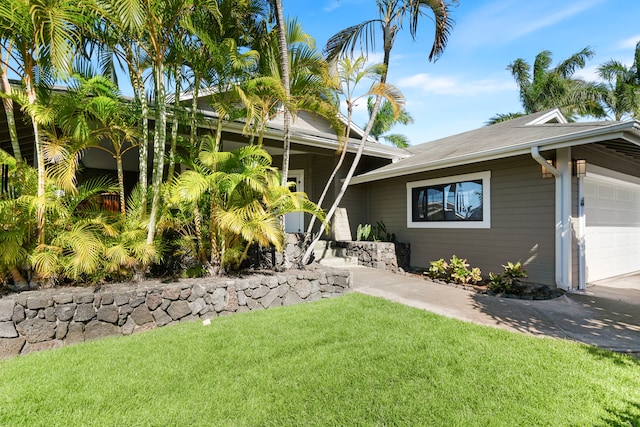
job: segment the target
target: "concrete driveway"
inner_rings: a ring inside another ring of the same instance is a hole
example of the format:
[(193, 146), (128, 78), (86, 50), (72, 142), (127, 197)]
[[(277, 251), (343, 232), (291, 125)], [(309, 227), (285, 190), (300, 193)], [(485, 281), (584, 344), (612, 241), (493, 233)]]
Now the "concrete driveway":
[(396, 274), (360, 266), (347, 266), (353, 275), (352, 287), (355, 291), (370, 295), (377, 296), (449, 317), (518, 332), (573, 340), (618, 352), (640, 355), (640, 290), (632, 287), (615, 287), (599, 285), (588, 287), (586, 292), (569, 293), (559, 298), (541, 301), (532, 301), (498, 298), (432, 282), (416, 276)]

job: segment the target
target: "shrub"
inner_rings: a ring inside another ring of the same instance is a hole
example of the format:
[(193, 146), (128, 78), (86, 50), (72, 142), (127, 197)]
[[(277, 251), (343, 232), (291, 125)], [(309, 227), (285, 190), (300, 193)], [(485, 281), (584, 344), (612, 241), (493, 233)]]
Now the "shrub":
[(431, 279), (446, 279), (448, 276), (448, 263), (442, 258), (438, 260), (430, 262), (430, 267), (428, 271), (428, 274)]
[(527, 278), (527, 274), (519, 260), (517, 263), (508, 262), (507, 265), (503, 265), (503, 275), (490, 273), (487, 285), (490, 290), (496, 293), (502, 293), (519, 294), (524, 290), (524, 286), (520, 283), (519, 278)]
[(371, 234), (371, 224), (359, 224), (357, 227), (357, 240), (360, 241), (365, 241), (370, 240)]
[(376, 225), (366, 224), (359, 224), (357, 228), (357, 241), (374, 241), (395, 242), (396, 238), (395, 234), (387, 232), (386, 226), (382, 220), (379, 220)]
[(428, 274), (431, 279), (439, 279), (450, 282), (466, 285), (478, 283), (482, 281), (481, 270), (477, 267), (470, 269), (466, 259), (460, 259), (454, 254), (448, 263), (443, 258), (436, 261), (431, 261)]

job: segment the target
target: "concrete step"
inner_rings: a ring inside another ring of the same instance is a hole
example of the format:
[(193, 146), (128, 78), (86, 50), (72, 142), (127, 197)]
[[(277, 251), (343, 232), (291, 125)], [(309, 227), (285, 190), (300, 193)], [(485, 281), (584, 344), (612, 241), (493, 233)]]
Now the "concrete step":
[(336, 245), (336, 242), (324, 240), (319, 240), (314, 247), (314, 260), (322, 265), (333, 266), (358, 265), (358, 259), (347, 255), (346, 248), (340, 247)]
[(317, 260), (320, 265), (335, 267), (354, 266), (358, 266), (358, 259), (354, 257), (334, 257), (332, 258), (326, 258)]

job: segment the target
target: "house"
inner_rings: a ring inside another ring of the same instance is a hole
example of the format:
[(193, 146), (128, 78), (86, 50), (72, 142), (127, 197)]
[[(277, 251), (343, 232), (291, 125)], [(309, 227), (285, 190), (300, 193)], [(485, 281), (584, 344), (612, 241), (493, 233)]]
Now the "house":
[[(502, 271), (502, 265), (509, 261), (522, 261), (531, 282), (558, 286), (563, 289), (584, 289), (587, 283), (640, 270), (640, 123), (636, 121), (569, 123), (558, 110), (550, 110), (410, 147), (404, 150), (377, 143), (371, 139), (366, 142), (363, 156), (341, 205), (343, 214), (331, 229), (335, 240), (350, 240), (355, 234), (357, 225), (382, 221), (398, 240), (411, 243), (411, 266), (428, 267), (431, 261), (456, 255), (481, 268), (485, 275)], [(337, 161), (338, 140), (326, 120), (302, 111), (292, 124), (289, 179), (295, 181), (297, 190), (306, 192), (311, 200), (317, 201)], [(345, 163), (335, 178), (323, 208), (327, 209), (339, 190), (363, 134), (357, 126), (352, 126)], [(86, 176), (113, 173), (116, 161), (99, 150), (88, 150), (81, 161)], [(282, 115), (268, 122), (263, 145), (273, 157), (274, 167), (282, 164)], [(224, 150), (231, 150), (249, 142), (241, 122), (226, 122), (223, 129), (222, 144)], [(33, 136), (21, 113), (17, 110), (21, 145), (28, 163), (33, 164)], [(310, 219), (300, 214), (290, 214), (285, 221), (287, 232), (304, 232)], [(124, 167), (134, 184), (138, 173), (138, 152), (132, 149), (124, 158)], [(214, 128), (217, 118), (206, 102), (198, 102), (205, 119), (199, 131), (204, 132)], [(0, 148), (12, 152), (3, 112), (0, 110)]]
[[(331, 129), (327, 120), (307, 112), (301, 112), (294, 119), (291, 126), (291, 146), (288, 179), (295, 182), (295, 190), (306, 192), (312, 202), (318, 200), (339, 158), (338, 151), (339, 145), (335, 131)], [(363, 173), (381, 167), (408, 155), (404, 150), (378, 143), (372, 137), (365, 142), (363, 155), (359, 163), (356, 173)], [(82, 174), (81, 179), (96, 176), (112, 175), (115, 181), (116, 160), (105, 151), (94, 149), (87, 149), (80, 160)], [(361, 140), (364, 131), (352, 123), (349, 138), (346, 142), (347, 155), (343, 164), (336, 176), (322, 207), (328, 209), (338, 192)], [(279, 115), (269, 121), (265, 129), (263, 146), (273, 158), (273, 165), (280, 168), (283, 161), (283, 116)], [(19, 108), (15, 108), (16, 121), (22, 154), (28, 164), (34, 165), (34, 145), (33, 130), (29, 120)], [(249, 136), (243, 133), (244, 124), (241, 120), (223, 123), (222, 149), (229, 151), (240, 147), (249, 143)], [(215, 129), (218, 118), (208, 102), (209, 98), (204, 91), (198, 100), (199, 112), (203, 118), (199, 123), (198, 133), (202, 135)], [(139, 169), (138, 150), (133, 148), (123, 156), (126, 192), (130, 191), (137, 182)], [(310, 218), (300, 213), (292, 213), (287, 215), (285, 222), (286, 232), (305, 232)], [(10, 139), (4, 108), (0, 102), (0, 149), (12, 154)], [(363, 201), (355, 195), (344, 201), (342, 212), (349, 212), (358, 217), (365, 216)], [(187, 106), (191, 103), (190, 94), (184, 94), (181, 99)], [(104, 202), (119, 203), (115, 197)], [(154, 129), (152, 119), (149, 128)], [(348, 239), (349, 230), (347, 226), (346, 234)], [(347, 118), (340, 117), (345, 123)], [(147, 164), (152, 164), (151, 158)], [(149, 152), (153, 151), (151, 146)]]
[(351, 182), (350, 196), (366, 202), (365, 216), (349, 215), (355, 222), (370, 223), (382, 220), (398, 239), (411, 243), (411, 265), (428, 268), (430, 261), (456, 255), (481, 268), (484, 274), (502, 272), (501, 265), (511, 261), (522, 261), (531, 282), (552, 285), (565, 289), (584, 289), (587, 283), (640, 270), (640, 121), (569, 123), (558, 110), (550, 110), (410, 147), (409, 156), (355, 177)]

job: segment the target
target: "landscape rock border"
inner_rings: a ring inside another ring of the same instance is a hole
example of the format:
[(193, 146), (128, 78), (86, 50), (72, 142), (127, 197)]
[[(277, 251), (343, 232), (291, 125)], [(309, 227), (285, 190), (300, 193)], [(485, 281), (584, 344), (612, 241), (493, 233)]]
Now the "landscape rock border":
[(172, 283), (164, 283), (157, 281), (111, 284), (98, 287), (82, 287), (58, 288), (7, 295), (0, 299), (0, 359), (97, 339), (109, 336), (125, 335), (186, 321), (192, 321), (243, 312), (297, 304), (341, 295), (351, 288), (352, 278), (350, 271), (315, 265), (302, 270), (291, 270), (281, 273), (266, 273), (235, 277), (213, 277), (197, 279), (185, 279)]

